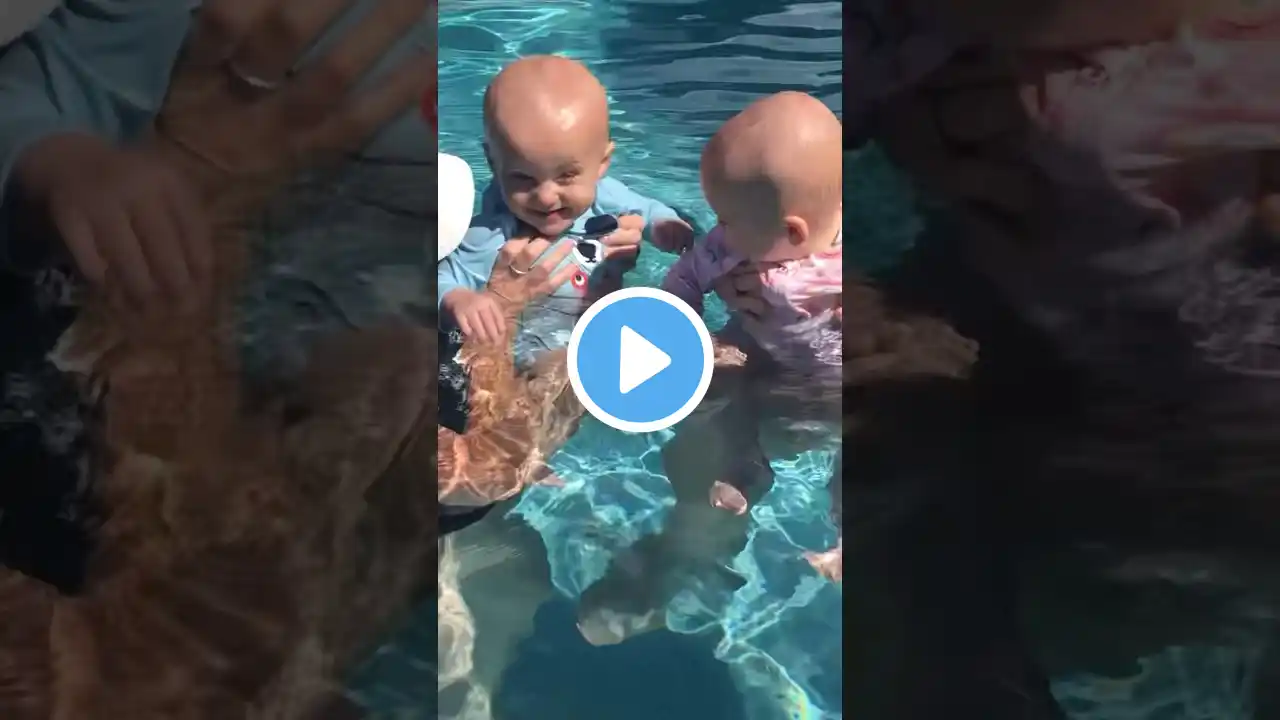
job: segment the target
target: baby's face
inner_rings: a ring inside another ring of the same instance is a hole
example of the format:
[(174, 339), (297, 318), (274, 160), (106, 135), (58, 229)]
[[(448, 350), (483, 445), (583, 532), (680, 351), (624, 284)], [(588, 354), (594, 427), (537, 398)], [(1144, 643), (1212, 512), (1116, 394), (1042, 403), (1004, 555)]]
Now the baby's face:
[(570, 229), (576, 219), (586, 211), (595, 200), (597, 182), (607, 173), (613, 144), (567, 131), (540, 135), (536, 133), (491, 134), (486, 150), (492, 170), (510, 210), (522, 221), (544, 236), (556, 237)]

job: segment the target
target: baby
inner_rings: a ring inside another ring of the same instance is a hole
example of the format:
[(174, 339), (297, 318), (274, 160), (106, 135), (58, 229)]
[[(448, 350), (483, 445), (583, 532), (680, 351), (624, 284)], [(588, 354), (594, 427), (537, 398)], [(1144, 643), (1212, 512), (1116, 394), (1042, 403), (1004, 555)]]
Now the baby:
[[(493, 79), (484, 96), (484, 148), (494, 179), (483, 194), (480, 210), (458, 249), (438, 264), (438, 289), (441, 309), (455, 320), (463, 336), (493, 343), (505, 336), (505, 320), (486, 282), (504, 244), (511, 239), (531, 237), (558, 238), (583, 231), (589, 219), (608, 214), (618, 219), (618, 230), (603, 240), (604, 258), (581, 252), (571, 255), (579, 270), (538, 307), (528, 309), (520, 324), (514, 346), (518, 366), (524, 366), (547, 349), (566, 345), (573, 324), (586, 304), (621, 285), (621, 275), (634, 263), (643, 231), (662, 243), (681, 243), (692, 237), (692, 230), (670, 207), (636, 194), (620, 182), (607, 176), (615, 146), (610, 137), (608, 101), (604, 87), (582, 64), (559, 56), (529, 56), (507, 66)], [(512, 267), (514, 274), (528, 270)]]
[[(816, 381), (838, 386), (842, 357), (842, 338), (838, 318), (842, 288), (842, 123), (818, 100), (798, 92), (782, 92), (755, 102), (725, 124), (704, 148), (701, 167), (702, 187), (720, 222), (702, 243), (689, 248), (670, 270), (661, 286), (700, 311), (714, 283), (731, 271), (745, 269), (758, 273), (766, 309), (758, 322), (733, 321), (726, 333), (746, 350), (753, 367), (765, 361), (771, 367), (764, 384), (779, 384), (772, 378), (809, 387)], [(768, 489), (748, 480), (770, 477), (761, 467), (759, 453), (743, 454), (744, 466), (732, 469), (711, 488), (712, 503), (741, 515), (748, 509), (748, 496)]]
[[(820, 101), (800, 93), (784, 92), (757, 101), (724, 124), (707, 145), (702, 156), (701, 181), (706, 196), (720, 223), (702, 244), (689, 246), (665, 278), (663, 288), (698, 309), (715, 281), (731, 272), (757, 272), (767, 308), (758, 318), (734, 317), (724, 334), (748, 355), (744, 391), (730, 393), (729, 404), (712, 410), (709, 402), (662, 447), (663, 464), (676, 499), (660, 533), (644, 537), (616, 558), (605, 576), (583, 593), (579, 607), (579, 631), (592, 644), (610, 644), (663, 625), (663, 608), (680, 590), (696, 586), (719, 594), (736, 590), (742, 580), (725, 569), (730, 559), (745, 547), (748, 530), (747, 508), (765, 494), (774, 480), (765, 448), (779, 442), (807, 447), (805, 435), (793, 440), (795, 421), (814, 423), (822, 439), (838, 436), (843, 351), (840, 324), (842, 281), (842, 125)], [(822, 574), (838, 578), (841, 549), (805, 556)], [(785, 420), (784, 428), (768, 418)]]

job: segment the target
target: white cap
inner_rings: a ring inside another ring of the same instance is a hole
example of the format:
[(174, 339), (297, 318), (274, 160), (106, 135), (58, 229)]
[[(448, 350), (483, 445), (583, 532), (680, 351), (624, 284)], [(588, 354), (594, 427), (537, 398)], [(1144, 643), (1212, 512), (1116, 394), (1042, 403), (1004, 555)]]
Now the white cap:
[(437, 236), (438, 260), (442, 260), (459, 246), (471, 222), (475, 193), (472, 171), (466, 162), (458, 157), (438, 152), (438, 231)]

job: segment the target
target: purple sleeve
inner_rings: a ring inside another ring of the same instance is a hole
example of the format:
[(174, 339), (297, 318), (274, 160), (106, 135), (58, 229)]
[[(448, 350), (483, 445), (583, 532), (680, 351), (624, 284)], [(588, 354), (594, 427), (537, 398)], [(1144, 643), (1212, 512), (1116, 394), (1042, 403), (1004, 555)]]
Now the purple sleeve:
[(662, 284), (662, 289), (679, 297), (696, 310), (702, 312), (705, 295), (712, 291), (713, 283), (736, 263), (732, 254), (724, 243), (722, 231), (717, 227), (701, 242), (696, 244), (682, 255), (669, 270)]
[(697, 245), (681, 256), (669, 270), (663, 281), (661, 289), (678, 297), (700, 313), (703, 308), (705, 295), (710, 291), (714, 278), (706, 271), (710, 265), (704, 243)]

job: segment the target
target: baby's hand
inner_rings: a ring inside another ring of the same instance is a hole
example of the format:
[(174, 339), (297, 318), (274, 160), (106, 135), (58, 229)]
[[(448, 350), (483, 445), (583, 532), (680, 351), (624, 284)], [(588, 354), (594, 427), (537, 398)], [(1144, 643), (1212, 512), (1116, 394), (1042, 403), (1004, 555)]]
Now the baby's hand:
[(656, 221), (651, 228), (650, 235), (651, 242), (662, 251), (672, 253), (682, 254), (694, 245), (694, 232), (691, 226), (679, 219), (665, 219)]
[(182, 175), (158, 157), (146, 151), (122, 149), (91, 135), (64, 134), (51, 136), (33, 145), (20, 157), (16, 177), (24, 193), (47, 212), (81, 274), (92, 285), (112, 291), (119, 289), (133, 308), (147, 314), (170, 307), (190, 310), (207, 298), (212, 284), (212, 254), (209, 226), (201, 200)]
[(605, 251), (605, 257), (611, 260), (627, 258), (634, 259), (638, 255), (642, 239), (645, 222), (643, 217), (638, 215), (623, 215), (618, 218), (618, 229), (606, 237), (602, 241)]
[(444, 296), (444, 306), (452, 314), (465, 338), (486, 344), (497, 343), (504, 337), (506, 328), (505, 318), (497, 299), (488, 292), (479, 292), (463, 289), (456, 289)]

